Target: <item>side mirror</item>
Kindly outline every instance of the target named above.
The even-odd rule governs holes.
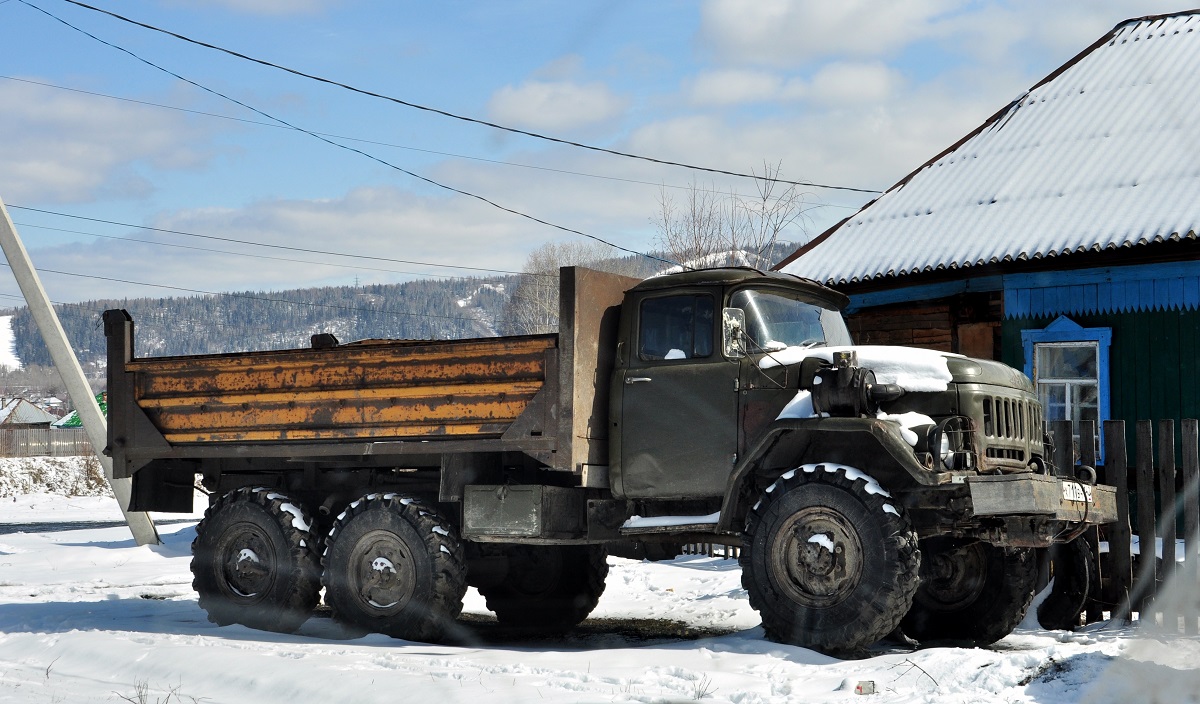
[[[722,312],[723,350],[726,358],[739,359],[746,355],[744,342],[745,330],[745,310],[738,308],[724,308]]]

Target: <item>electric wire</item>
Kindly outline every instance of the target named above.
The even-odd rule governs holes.
[[[304,78],[343,89],[366,96],[384,100],[407,107],[482,126],[577,148],[659,164],[736,177],[770,181],[798,186],[874,194],[882,193],[877,190],[822,184],[813,182],[768,178],[758,175],[700,166],[625,152],[554,137],[544,134],[507,126],[404,100],[305,72],[251,56],[133,19],[77,0],[62,0],[70,4],[109,16],[120,21],[169,36],[192,44]],[[24,4],[37,8],[24,0],[19,0]]]
[[[499,165],[566,175],[640,185],[668,188],[678,190],[699,190],[707,192],[717,192],[712,189],[700,188],[694,185],[686,186],[556,168],[435,150],[314,130],[316,134],[330,138],[392,148],[489,164]],[[140,105],[275,129],[289,130],[286,126],[275,123],[238,117],[131,98],[0,74],[0,79]],[[820,207],[848,208],[853,207],[820,203]]]
[[[123,242],[174,248],[275,261],[347,269],[358,271],[368,271],[437,278],[462,278],[455,275],[405,271],[368,266],[296,259],[210,248],[126,237],[100,234],[92,232],[53,227],[13,221],[21,227],[80,235]]]
[[[595,235],[554,223],[500,204],[483,196],[444,184],[404,168],[357,148],[340,143],[265,112],[239,100],[180,75],[114,43],[105,40],[73,24],[26,0],[17,1],[98,42],[123,53],[153,68],[206,92],[241,106],[261,116],[297,131],[302,132],[322,142],[360,155],[382,165],[434,186],[481,202],[500,210],[554,229],[589,238],[618,250],[675,266],[680,264],[666,259],[618,245]]]
[[[542,274],[531,274],[519,271],[458,265],[451,265],[370,255],[352,254],[333,251],[274,244],[270,244],[163,228],[159,228],[71,214],[13,204],[7,204],[8,208],[112,225],[218,241],[256,246],[266,248],[313,254],[395,263],[407,264],[511,275],[551,276]]]

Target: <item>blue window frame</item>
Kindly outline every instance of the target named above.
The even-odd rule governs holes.
[[[1096,423],[1097,459],[1103,464],[1102,421],[1110,418],[1109,353],[1112,338],[1111,328],[1085,328],[1064,316],[1060,316],[1043,330],[1022,330],[1021,335],[1024,351],[1025,373],[1035,382],[1042,405],[1045,421],[1071,420],[1077,448],[1080,421],[1090,420]]]

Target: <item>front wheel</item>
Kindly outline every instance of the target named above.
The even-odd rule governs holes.
[[[326,599],[335,620],[351,626],[408,640],[431,642],[439,640],[461,611],[466,585],[463,549],[454,526],[434,510],[415,499],[394,494],[371,494],[352,503],[338,518],[330,532],[324,559],[324,582]]]
[[[1038,572],[1034,549],[1003,548],[976,541],[970,542],[943,537],[932,537],[922,541],[921,548],[925,556],[921,569],[921,583],[911,609],[901,624],[905,634],[919,641],[946,641],[975,646],[989,645],[1008,635],[1022,619],[1034,595]]]
[[[765,493],[747,517],[747,541],[740,560],[751,606],[760,612],[765,632],[772,640],[835,653],[852,651],[867,646],[894,630],[912,603],[921,558],[916,537],[900,507],[876,482],[858,470],[831,464],[806,465],[783,474]]]

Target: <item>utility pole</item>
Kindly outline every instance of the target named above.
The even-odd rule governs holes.
[[[75,406],[87,435],[133,535],[138,545],[157,544],[161,542],[154,525],[147,513],[128,511],[133,483],[130,478],[114,479],[112,460],[101,451],[107,445],[107,421],[102,413],[43,286],[2,200],[0,202],[0,244],[53,361]]]

